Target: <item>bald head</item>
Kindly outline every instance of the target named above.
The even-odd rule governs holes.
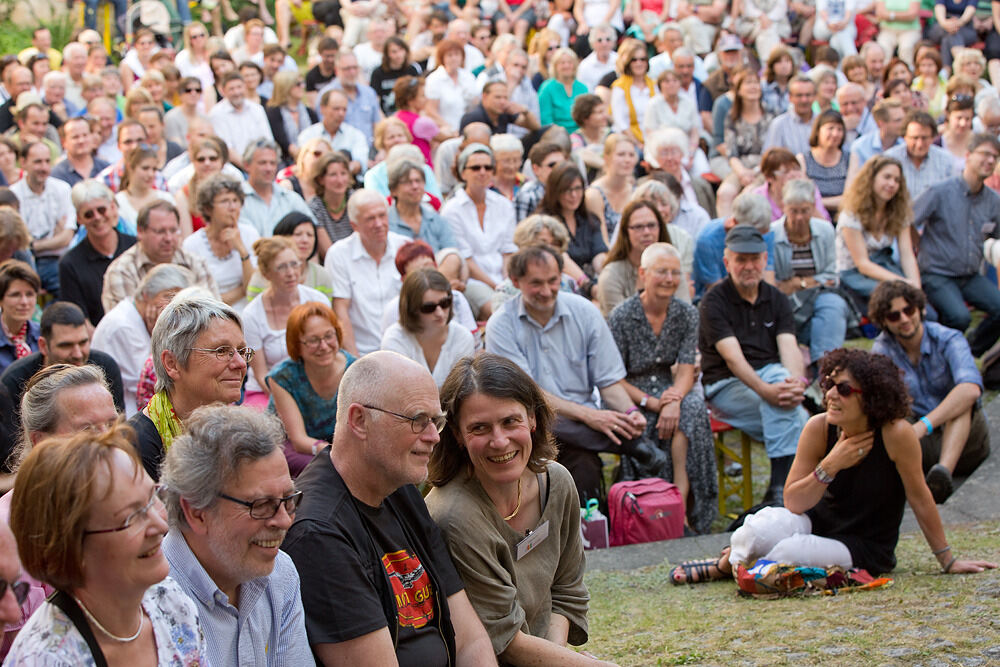
[[[464,139],[471,142],[481,143],[488,146],[492,134],[489,126],[481,122],[474,122],[468,124],[462,131],[462,135]]]

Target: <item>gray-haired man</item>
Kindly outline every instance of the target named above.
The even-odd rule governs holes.
[[[314,665],[306,634],[298,573],[290,558],[279,549],[302,497],[292,482],[281,447],[285,435],[277,418],[249,408],[217,405],[197,408],[186,422],[187,432],[175,439],[164,460],[161,479],[165,487],[170,529],[162,544],[170,566],[170,575],[197,604],[212,665]]]

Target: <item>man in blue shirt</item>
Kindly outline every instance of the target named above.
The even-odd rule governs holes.
[[[274,417],[246,407],[215,405],[198,409],[185,420],[185,433],[174,439],[166,454],[160,477],[166,488],[166,502],[170,530],[162,544],[172,577],[197,605],[212,665],[315,665],[307,637],[298,573],[290,557],[278,549],[293,520],[302,497],[290,477],[282,448],[284,437],[281,423]]]
[[[871,114],[878,129],[859,136],[851,145],[847,181],[851,182],[868,159],[877,154],[903,143],[901,136],[905,114],[902,103],[894,99],[883,99],[876,104]]]
[[[952,473],[969,474],[986,458],[990,451],[988,425],[978,403],[984,386],[968,344],[960,332],[933,322],[923,322],[925,297],[920,289],[900,280],[883,282],[872,293],[869,305],[869,319],[883,330],[874,343],[872,351],[889,356],[901,370],[913,401],[911,423],[921,443],[926,481],[937,503],[943,503],[952,492]]]
[[[745,224],[754,227],[763,235],[767,248],[767,262],[763,280],[774,285],[774,234],[770,229],[772,212],[768,201],[762,195],[747,193],[736,198],[733,203],[733,215],[729,218],[712,220],[701,229],[696,239],[693,263],[693,277],[695,282],[696,298],[700,299],[708,287],[728,276],[723,259],[726,235],[734,227],[739,224]]]
[[[514,285],[521,293],[506,303],[492,315],[487,324],[486,349],[514,361],[539,384],[558,417],[554,431],[560,447],[560,462],[572,473],[582,503],[591,498],[599,498],[602,483],[599,451],[614,451],[629,455],[646,468],[662,467],[666,455],[642,437],[646,422],[643,410],[647,396],[637,407],[625,389],[625,365],[609,328],[596,306],[581,296],[560,292],[562,257],[548,246],[531,246],[511,256],[508,271]],[[601,397],[600,405],[595,398],[595,388]]]

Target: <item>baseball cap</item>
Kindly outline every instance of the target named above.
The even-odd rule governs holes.
[[[761,233],[754,226],[741,224],[730,229],[726,236],[725,247],[729,250],[736,253],[759,253],[767,251],[767,246]]]
[[[726,34],[718,41],[718,51],[738,51],[743,49],[743,43],[738,36],[731,34]]]

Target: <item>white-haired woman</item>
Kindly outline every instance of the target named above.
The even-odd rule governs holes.
[[[512,201],[524,180],[524,176],[520,173],[519,169],[523,161],[524,151],[521,141],[511,134],[498,134],[491,137],[490,146],[494,154],[496,162],[496,168],[492,188]]]
[[[692,206],[701,206],[711,217],[715,217],[715,197],[710,185],[699,176],[692,176],[693,173],[704,173],[709,170],[708,162],[703,153],[696,154],[693,158],[689,153],[689,140],[687,135],[678,128],[662,128],[655,131],[647,138],[644,149],[644,158],[656,170],[662,170],[674,178],[683,189],[682,208],[685,201]]]

